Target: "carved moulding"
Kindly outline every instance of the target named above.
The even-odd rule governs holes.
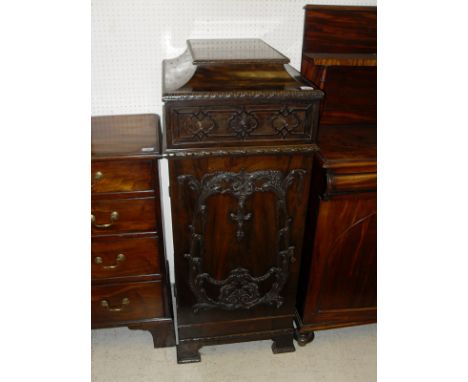
[[[278,104],[265,104],[243,106],[221,105],[207,105],[195,107],[176,107],[170,110],[168,114],[173,127],[168,146],[182,147],[189,143],[235,142],[271,140],[288,141],[311,139],[315,129],[310,116],[315,104],[296,104],[292,105]]]
[[[273,128],[276,132],[276,134],[281,136],[284,140],[288,135],[293,133],[296,128],[300,126],[301,122],[295,111],[286,106],[278,112],[276,114],[272,119],[271,123]]]
[[[236,147],[224,149],[196,150],[166,151],[161,157],[173,158],[200,157],[225,156],[255,155],[276,154],[310,154],[320,150],[316,144],[308,144],[306,145],[285,146],[277,147],[256,147],[236,148]]]
[[[229,127],[233,130],[237,137],[244,139],[250,135],[259,125],[258,121],[254,114],[254,113],[246,111],[245,109],[241,109],[240,111],[236,111],[232,116],[229,121]]]
[[[198,302],[192,307],[195,314],[201,309],[219,308],[226,310],[250,309],[260,304],[272,305],[279,309],[283,303],[283,298],[280,294],[288,279],[290,263],[295,261],[294,254],[295,249],[290,240],[290,226],[293,218],[288,215],[286,196],[288,189],[297,178],[300,184],[306,171],[302,169],[293,169],[285,176],[283,172],[275,170],[266,170],[250,172],[217,172],[205,174],[200,181],[192,175],[182,175],[178,176],[179,185],[187,185],[197,196],[192,222],[189,226],[191,237],[190,252],[184,255],[189,262],[189,285]],[[236,239],[243,240],[243,222],[252,218],[253,212],[245,213],[245,202],[247,198],[257,192],[272,192],[276,196],[277,224],[277,264],[271,267],[264,275],[257,277],[252,276],[247,269],[239,267],[231,270],[227,278],[223,280],[217,280],[203,270],[204,243],[204,234],[207,217],[207,199],[211,196],[219,194],[229,195],[238,200],[238,214],[231,213],[230,218],[237,224]],[[217,298],[210,296],[205,288],[207,283],[220,288]],[[260,283],[272,278],[271,288],[264,294],[260,294]],[[242,217],[236,220],[233,216]]]

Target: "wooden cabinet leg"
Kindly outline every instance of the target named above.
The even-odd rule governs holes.
[[[148,328],[150,329],[146,329],[151,333],[153,340],[154,348],[166,347],[170,347],[175,345],[175,341],[174,332],[171,330],[162,330],[159,328]]]
[[[289,334],[278,337],[273,338],[272,351],[275,354],[290,352],[294,352],[295,348],[293,342],[293,333]]]
[[[128,328],[132,330],[146,330],[150,332],[152,336],[153,340],[154,348],[167,347],[175,346],[175,338],[173,322],[172,320],[165,320],[160,322],[148,323],[139,323],[128,325]]]
[[[312,342],[315,337],[315,333],[313,331],[311,332],[300,333],[296,329],[294,333],[294,338],[295,338],[299,346],[304,346],[310,342]]]
[[[179,364],[188,363],[201,362],[201,357],[199,351],[201,344],[194,342],[187,343],[180,343],[176,346],[177,352],[177,361]]]

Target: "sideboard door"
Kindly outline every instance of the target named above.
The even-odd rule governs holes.
[[[303,312],[303,322],[318,329],[321,327],[346,326],[360,323],[375,322],[377,307],[377,242],[376,238],[377,226],[377,213],[376,192],[342,196],[320,201],[315,239],[313,246],[309,278],[309,286]]]
[[[226,157],[170,160],[170,182],[173,222],[179,335],[181,339],[195,336],[211,336],[252,332],[270,329],[289,327],[295,302],[295,296],[312,162],[312,156],[297,155],[293,156],[272,156]],[[248,326],[238,320],[253,319]],[[279,318],[278,324],[273,320]]]

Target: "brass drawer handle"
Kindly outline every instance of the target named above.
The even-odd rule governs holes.
[[[97,171],[94,176],[95,181],[98,181],[103,178],[104,174],[101,171]],[[96,182],[93,182],[91,186],[92,189],[95,186]]]
[[[127,305],[129,305],[130,301],[129,299],[125,297],[125,298],[122,299],[121,306],[119,307],[110,307],[109,301],[107,300],[101,300],[101,306],[106,309],[110,312],[120,312],[124,310]]]
[[[124,254],[118,254],[116,258],[115,263],[112,265],[102,265],[102,268],[106,270],[111,270],[117,268],[120,264],[126,260],[126,258]],[[97,264],[101,264],[104,262],[103,261],[102,257],[97,256],[96,258],[95,256],[95,263]]]
[[[108,228],[110,227],[118,220],[119,216],[119,215],[117,211],[113,211],[110,216],[111,223],[101,224],[96,224],[95,220],[95,216],[92,214],[91,215],[91,220],[94,227],[99,228]]]

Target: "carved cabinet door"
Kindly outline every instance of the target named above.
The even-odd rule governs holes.
[[[179,326],[192,323],[203,323],[208,320],[225,321],[256,317],[293,314],[298,273],[312,161],[312,157],[305,155],[270,155],[266,156],[210,157],[191,159],[176,159],[170,161],[170,186],[174,239],[177,305]]]

